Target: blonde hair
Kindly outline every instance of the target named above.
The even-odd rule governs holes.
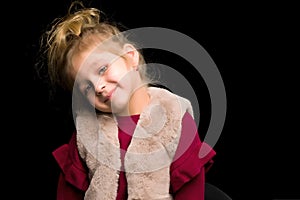
[[[85,8],[81,2],[75,0],[71,5],[66,16],[54,20],[49,31],[45,32],[41,43],[45,45],[45,53],[47,57],[48,73],[51,82],[55,85],[59,85],[66,89],[73,89],[74,81],[69,73],[72,68],[72,61],[71,63],[72,56],[80,51],[90,47],[97,42],[101,42],[112,37],[114,37],[112,41],[121,47],[125,44],[129,42],[125,36],[121,32],[119,28],[115,25],[106,21],[99,21],[102,13],[98,8]],[[139,69],[142,79],[146,79],[147,78],[144,59],[139,50],[141,67]]]

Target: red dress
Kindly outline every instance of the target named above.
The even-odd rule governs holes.
[[[205,174],[211,166],[216,152],[205,143],[200,140],[197,130],[197,127],[192,117],[189,113],[186,113],[183,118],[182,125],[182,132],[179,144],[177,149],[183,149],[189,143],[189,147],[183,153],[179,152],[170,166],[170,192],[175,200],[204,200],[204,192]],[[63,145],[54,151],[53,150],[53,155],[61,169],[61,172],[59,178],[57,192],[57,200],[83,200],[85,191],[88,189],[89,183],[87,169],[84,163],[79,156],[76,144],[76,133],[74,133],[69,143]],[[135,126],[129,127],[127,125],[126,130],[119,129],[118,135],[121,149],[126,150],[130,143],[132,137],[129,133],[133,133]],[[127,184],[125,174],[122,169],[120,174],[117,200],[127,200]],[[129,124],[133,123],[126,123],[127,120],[134,120],[136,123],[139,119],[139,115],[134,115],[130,117],[117,117],[118,123]],[[199,151],[201,147],[210,149],[204,157],[199,158]],[[192,138],[188,136],[191,133],[196,136]],[[123,161],[124,156],[121,152],[121,160]]]

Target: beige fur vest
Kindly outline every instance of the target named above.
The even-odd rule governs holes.
[[[186,99],[161,88],[149,87],[150,102],[144,111],[140,114],[140,118],[137,124],[130,144],[125,155],[124,164],[128,186],[128,199],[141,199],[145,200],[164,199],[173,199],[169,193],[170,179],[169,168],[175,154],[178,144],[181,132],[181,124],[184,113],[188,112],[193,116],[191,103]],[[120,151],[118,137],[118,130],[117,123],[113,115],[105,114],[97,115],[91,112],[81,112],[76,116],[77,142],[80,155],[87,165],[89,169],[90,184],[85,196],[85,200],[115,200],[117,195],[119,172],[121,168]]]

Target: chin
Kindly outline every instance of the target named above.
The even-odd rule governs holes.
[[[127,113],[128,113],[129,109],[128,105],[128,101],[125,100],[125,97],[124,99],[113,101],[111,104],[111,111],[116,114]]]
[[[97,113],[111,113],[112,111],[112,110],[109,106],[105,107],[102,106],[100,107],[96,105],[94,106]]]

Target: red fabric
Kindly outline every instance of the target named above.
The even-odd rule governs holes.
[[[132,135],[136,126],[136,124],[139,118],[139,115],[134,115],[130,117],[132,118],[125,117],[119,116],[121,117],[117,117],[118,125],[118,135],[120,146],[121,154],[122,170],[120,171],[119,180],[119,184],[117,196],[116,200],[123,200],[127,199],[128,195],[127,190],[127,183],[125,173],[123,169],[124,169],[124,159],[126,151],[131,141],[132,137]]]
[[[170,192],[173,196],[175,200],[204,200],[204,192],[205,174],[213,162],[212,158],[216,155],[215,151],[205,143],[201,142],[198,134],[197,127],[191,115],[187,113],[184,116],[182,124],[182,134],[176,153],[174,160],[170,167],[171,183]],[[57,193],[57,200],[76,200],[83,199],[84,192],[88,187],[88,179],[86,166],[79,157],[78,150],[76,144],[76,135],[74,134],[71,139],[69,144],[65,144],[53,152],[54,156],[62,170],[59,181]],[[126,117],[118,121],[120,127],[121,124],[121,130],[119,127],[119,137],[122,155],[123,160],[124,153],[130,143],[132,134],[139,116],[137,115],[132,117],[134,123],[128,123],[132,126],[122,126],[126,124]],[[127,196],[127,184],[125,174],[121,172],[120,176],[117,200],[124,200]],[[207,153],[199,155],[199,152],[201,148],[205,149]]]
[[[64,173],[61,173],[59,177],[57,191],[57,200],[83,200],[85,192],[81,190],[78,189],[78,188],[66,181],[66,177],[65,177]],[[80,180],[80,176],[78,176],[79,178]]]
[[[61,172],[59,176],[57,191],[57,200],[73,200],[82,199],[84,193],[87,189],[89,184],[87,172],[87,168],[80,158],[76,144],[76,136],[74,132],[69,143],[70,144],[65,144],[57,149],[52,153],[58,164],[61,169]]]
[[[171,176],[171,186],[170,190],[175,200],[204,200],[205,173],[209,168],[213,162],[212,158],[215,156],[216,152],[206,144],[201,142],[197,129],[197,127],[191,115],[187,113],[184,116],[182,126],[182,133],[175,157],[175,159],[171,166],[170,170]],[[200,158],[199,152],[201,148],[206,149],[208,153]]]

